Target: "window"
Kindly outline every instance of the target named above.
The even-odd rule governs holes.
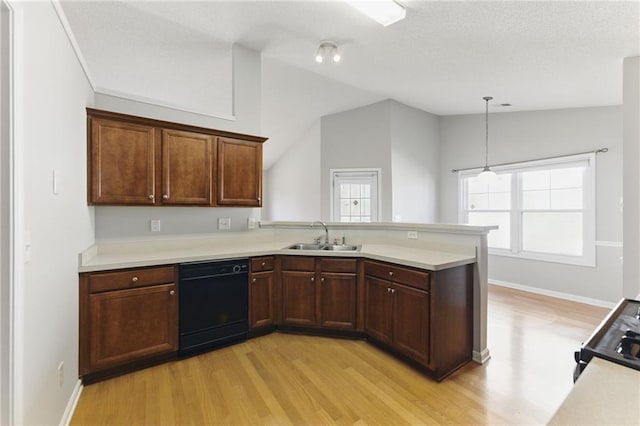
[[[490,232],[488,237],[489,253],[493,254],[584,265],[595,266],[595,154],[591,153],[573,156],[493,167],[498,176],[486,181],[477,176],[478,170],[459,172],[460,203],[459,208],[460,222],[475,225],[498,225],[499,229]]]
[[[378,188],[379,170],[331,170],[332,186],[331,184],[332,196],[331,220],[342,222],[373,222],[378,221]]]

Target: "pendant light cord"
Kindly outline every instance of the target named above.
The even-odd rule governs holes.
[[[488,124],[488,102],[493,99],[493,98],[489,96],[482,97],[485,101],[485,131],[486,129],[485,138],[485,170],[489,170],[488,165],[488,133],[489,129]]]

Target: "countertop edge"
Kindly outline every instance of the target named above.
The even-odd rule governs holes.
[[[92,246],[90,251],[97,254],[93,257],[85,259],[81,253],[81,258],[85,263],[79,265],[78,272],[81,273],[154,266],[202,261],[264,256],[279,255],[324,257],[338,257],[359,258],[389,262],[405,266],[435,271],[476,263],[476,257],[459,254],[442,252],[442,253],[456,258],[452,260],[434,263],[422,262],[417,260],[377,253],[364,250],[353,252],[330,252],[318,250],[299,251],[284,249],[277,249],[221,253],[207,254],[180,257],[173,254],[166,257],[159,256],[151,259],[143,259],[137,260],[108,262],[91,264],[91,260],[99,256]],[[423,250],[415,249],[416,252],[426,252]],[[406,250],[406,246],[401,248]],[[395,247],[391,245],[387,247]]]

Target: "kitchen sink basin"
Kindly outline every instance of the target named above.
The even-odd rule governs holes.
[[[331,245],[325,246],[324,250],[341,251],[359,251],[361,246],[357,245],[348,245],[344,244],[346,245]]]
[[[325,249],[326,246],[323,244],[300,243],[297,243],[290,246],[285,247],[285,249],[304,250],[321,250]]]
[[[360,245],[334,244],[324,244],[302,243],[296,243],[286,247],[283,249],[300,250],[318,250],[341,251],[359,251],[361,247]]]

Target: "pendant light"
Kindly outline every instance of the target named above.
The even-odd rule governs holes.
[[[489,168],[488,163],[488,102],[494,98],[490,97],[491,96],[486,96],[482,98],[485,100],[485,131],[486,129],[485,136],[485,166],[481,173],[477,176],[482,180],[486,182],[495,177],[496,173]]]

